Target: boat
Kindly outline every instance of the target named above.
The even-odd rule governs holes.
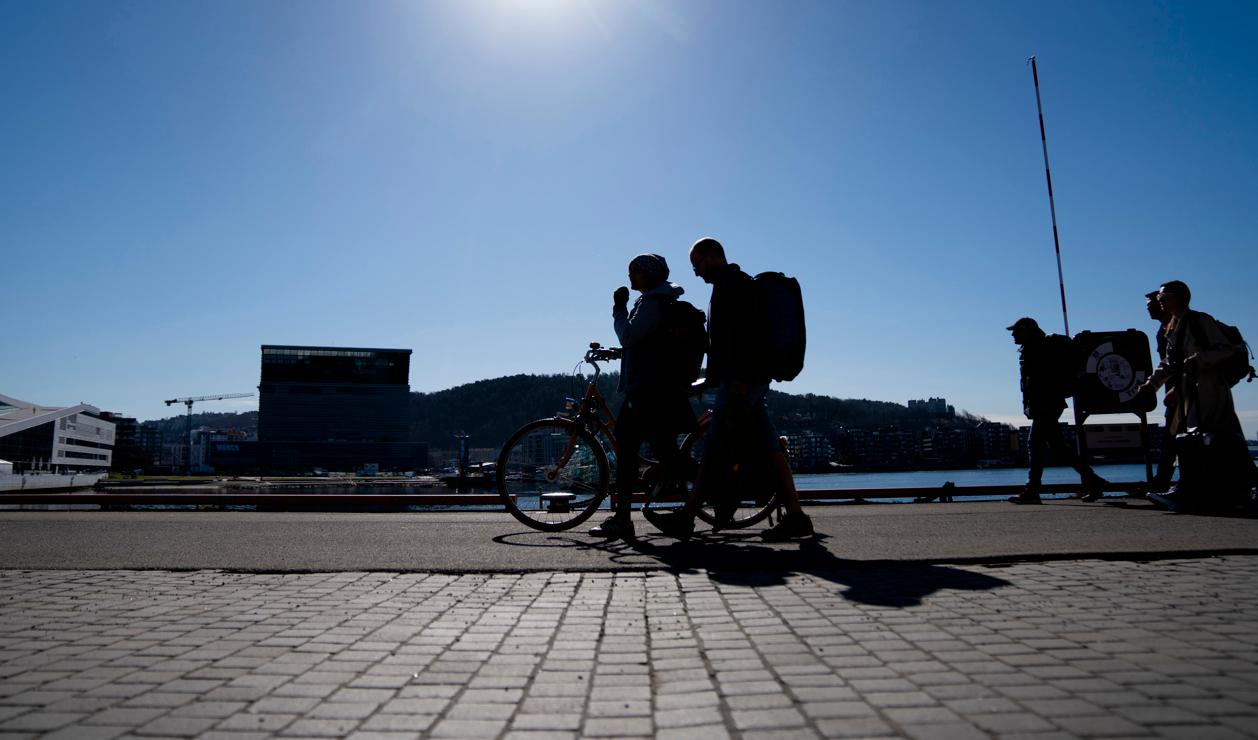
[[[452,470],[443,475],[438,479],[446,486],[457,489],[492,488],[497,485],[496,463],[469,464],[466,468]]]

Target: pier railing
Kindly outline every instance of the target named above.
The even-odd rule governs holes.
[[[209,487],[205,489],[174,492],[137,490],[90,492],[0,494],[0,506],[49,505],[92,505],[104,508],[127,508],[137,506],[189,506],[212,509],[228,506],[278,511],[344,509],[405,509],[412,506],[433,507],[495,506],[501,503],[497,493],[282,493],[232,492]],[[823,505],[848,502],[947,496],[955,499],[1014,495],[1022,489],[1021,485],[988,485],[977,486],[800,490],[800,499],[806,505]],[[1105,492],[1144,492],[1144,482],[1111,482],[1105,488]],[[1079,484],[1045,484],[1040,491],[1046,494],[1073,494],[1079,490]],[[634,501],[641,501],[643,497],[637,494]]]

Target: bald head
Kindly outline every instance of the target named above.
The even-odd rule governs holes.
[[[709,237],[704,237],[694,242],[689,251],[689,257],[693,264],[697,256],[706,256],[714,254],[724,258],[724,250],[720,242],[713,238]]]
[[[695,242],[690,249],[689,258],[695,274],[707,282],[711,283],[714,268],[718,271],[727,265],[723,246],[716,240],[709,237],[704,237]]]

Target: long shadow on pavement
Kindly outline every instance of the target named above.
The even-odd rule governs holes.
[[[731,533],[703,533],[684,543],[661,535],[648,535],[631,540],[594,540],[582,535],[559,533],[546,537],[545,542],[518,540],[514,534],[494,538],[500,543],[519,547],[568,547],[605,553],[611,561],[633,569],[643,569],[645,556],[650,564],[684,572],[706,570],[712,579],[722,583],[760,587],[786,584],[791,574],[808,574],[843,586],[838,595],[849,601],[881,607],[902,608],[920,605],[925,597],[944,590],[983,591],[1011,585],[1008,581],[982,573],[946,566],[916,563],[874,563],[846,560],[831,553],[824,544],[825,535],[789,545],[768,545],[751,532]]]

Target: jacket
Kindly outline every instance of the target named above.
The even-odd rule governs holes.
[[[766,310],[759,290],[750,276],[743,272],[737,264],[729,264],[714,274],[712,280],[713,289],[708,314],[709,346],[706,379],[709,384],[731,381],[768,385],[770,379],[765,354],[768,330]]]
[[[618,388],[622,393],[646,390],[659,390],[667,387],[664,370],[670,358],[663,356],[663,344],[658,333],[662,315],[662,308],[665,302],[677,300],[685,291],[681,286],[665,281],[655,288],[641,294],[630,309],[620,306],[613,306],[614,329],[623,351],[621,362],[621,375]]]

